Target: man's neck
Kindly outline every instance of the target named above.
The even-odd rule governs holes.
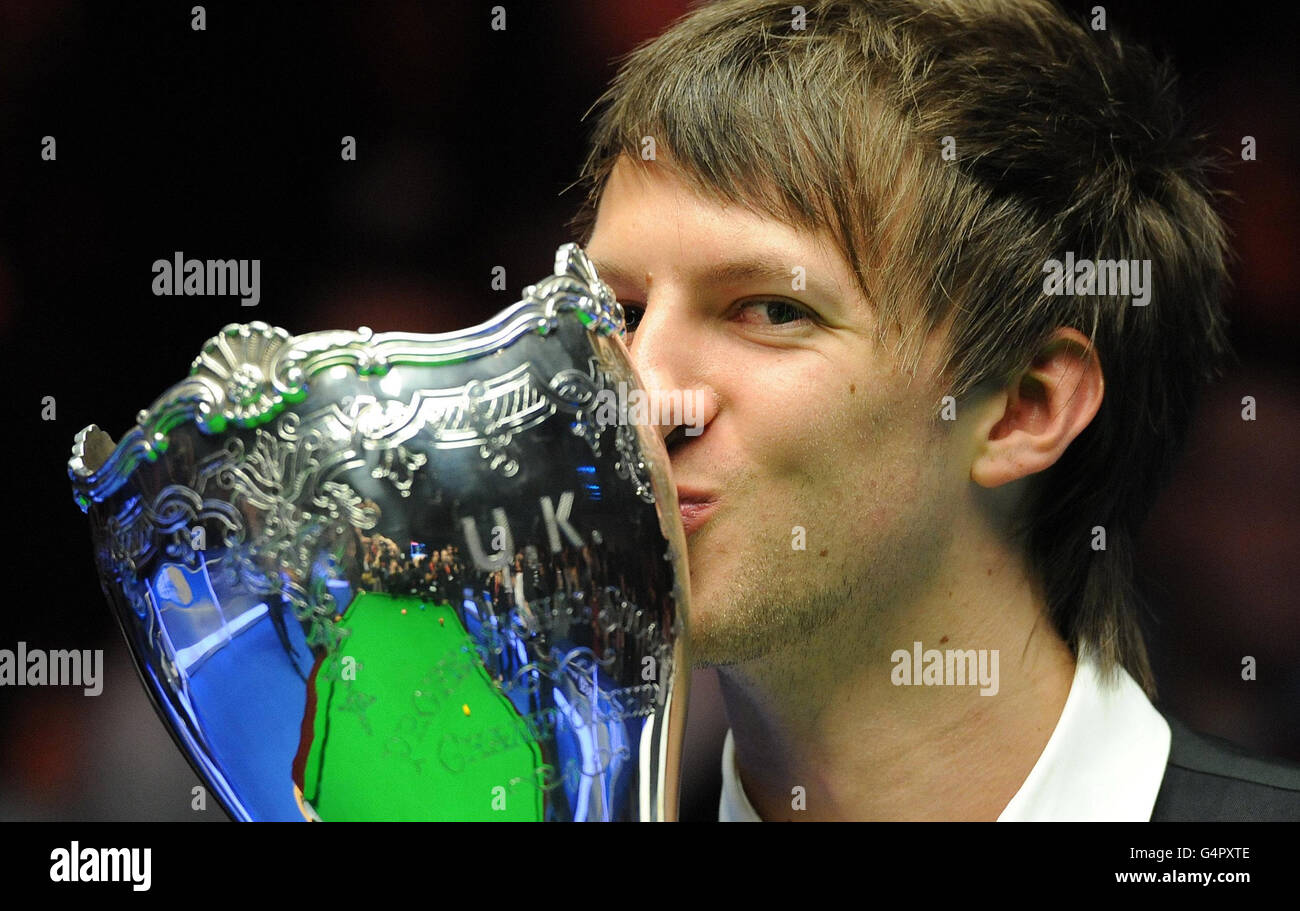
[[[734,740],[740,780],[751,803],[764,820],[995,820],[1031,771],[1060,718],[1074,676],[1075,658],[1047,620],[1043,604],[1018,563],[985,553],[943,577],[904,610],[889,612],[890,623],[874,612],[870,630],[860,625],[872,612],[853,610],[842,624],[817,631],[812,639],[749,663],[719,668],[719,679]],[[928,651],[984,650],[984,668],[992,669],[991,652],[997,651],[997,686],[957,685]],[[919,641],[922,667],[913,667]]]

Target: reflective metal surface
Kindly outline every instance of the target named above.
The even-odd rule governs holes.
[[[99,574],[151,696],[182,750],[234,818],[261,820],[673,820],[687,689],[685,544],[663,444],[654,429],[598,419],[595,402],[600,391],[637,383],[623,344],[622,310],[576,244],[558,251],[555,275],[525,290],[524,299],[482,326],[444,335],[322,331],[297,337],[264,324],[230,325],[204,346],[187,379],[169,389],[117,444],[92,424],[77,435],[69,468],[77,503],[89,514]]]

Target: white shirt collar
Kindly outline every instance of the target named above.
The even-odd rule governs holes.
[[[1048,742],[1025,781],[1000,815],[999,821],[1149,821],[1165,773],[1171,741],[1170,727],[1129,674],[1120,667],[1112,681],[1103,681],[1095,660],[1085,652],[1076,663],[1076,672],[1063,712]],[[720,822],[761,822],[745,793],[736,770],[734,738],[728,729],[722,753],[722,790],[719,809]]]

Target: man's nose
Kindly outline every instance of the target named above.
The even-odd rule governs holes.
[[[698,341],[699,328],[691,325],[685,309],[669,301],[661,300],[647,305],[636,331],[631,335],[630,348],[631,358],[650,400],[649,420],[665,441],[682,436],[698,436],[717,413],[717,395],[709,380],[708,368]]]

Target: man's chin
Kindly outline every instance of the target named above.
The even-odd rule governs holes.
[[[726,668],[741,663],[735,660],[712,654],[698,654],[693,651],[691,664],[693,670],[697,671]]]
[[[751,624],[740,622],[728,617],[704,616],[700,606],[705,603],[712,603],[714,611],[718,610],[718,602],[707,602],[693,598],[692,605],[692,622],[690,630],[690,645],[692,666],[697,669],[730,667],[759,659],[772,651],[774,643],[762,641]]]
[[[790,607],[753,595],[783,584],[779,577],[756,571],[764,565],[742,539],[737,541],[729,526],[709,521],[687,539],[691,590],[689,633],[692,665],[700,669],[734,666],[766,657],[782,648],[780,614]]]
[[[720,667],[734,663],[734,656],[730,655],[724,637],[720,637],[712,619],[703,617],[701,607],[704,602],[692,595],[691,623],[689,628],[691,664],[694,669],[704,669]]]

